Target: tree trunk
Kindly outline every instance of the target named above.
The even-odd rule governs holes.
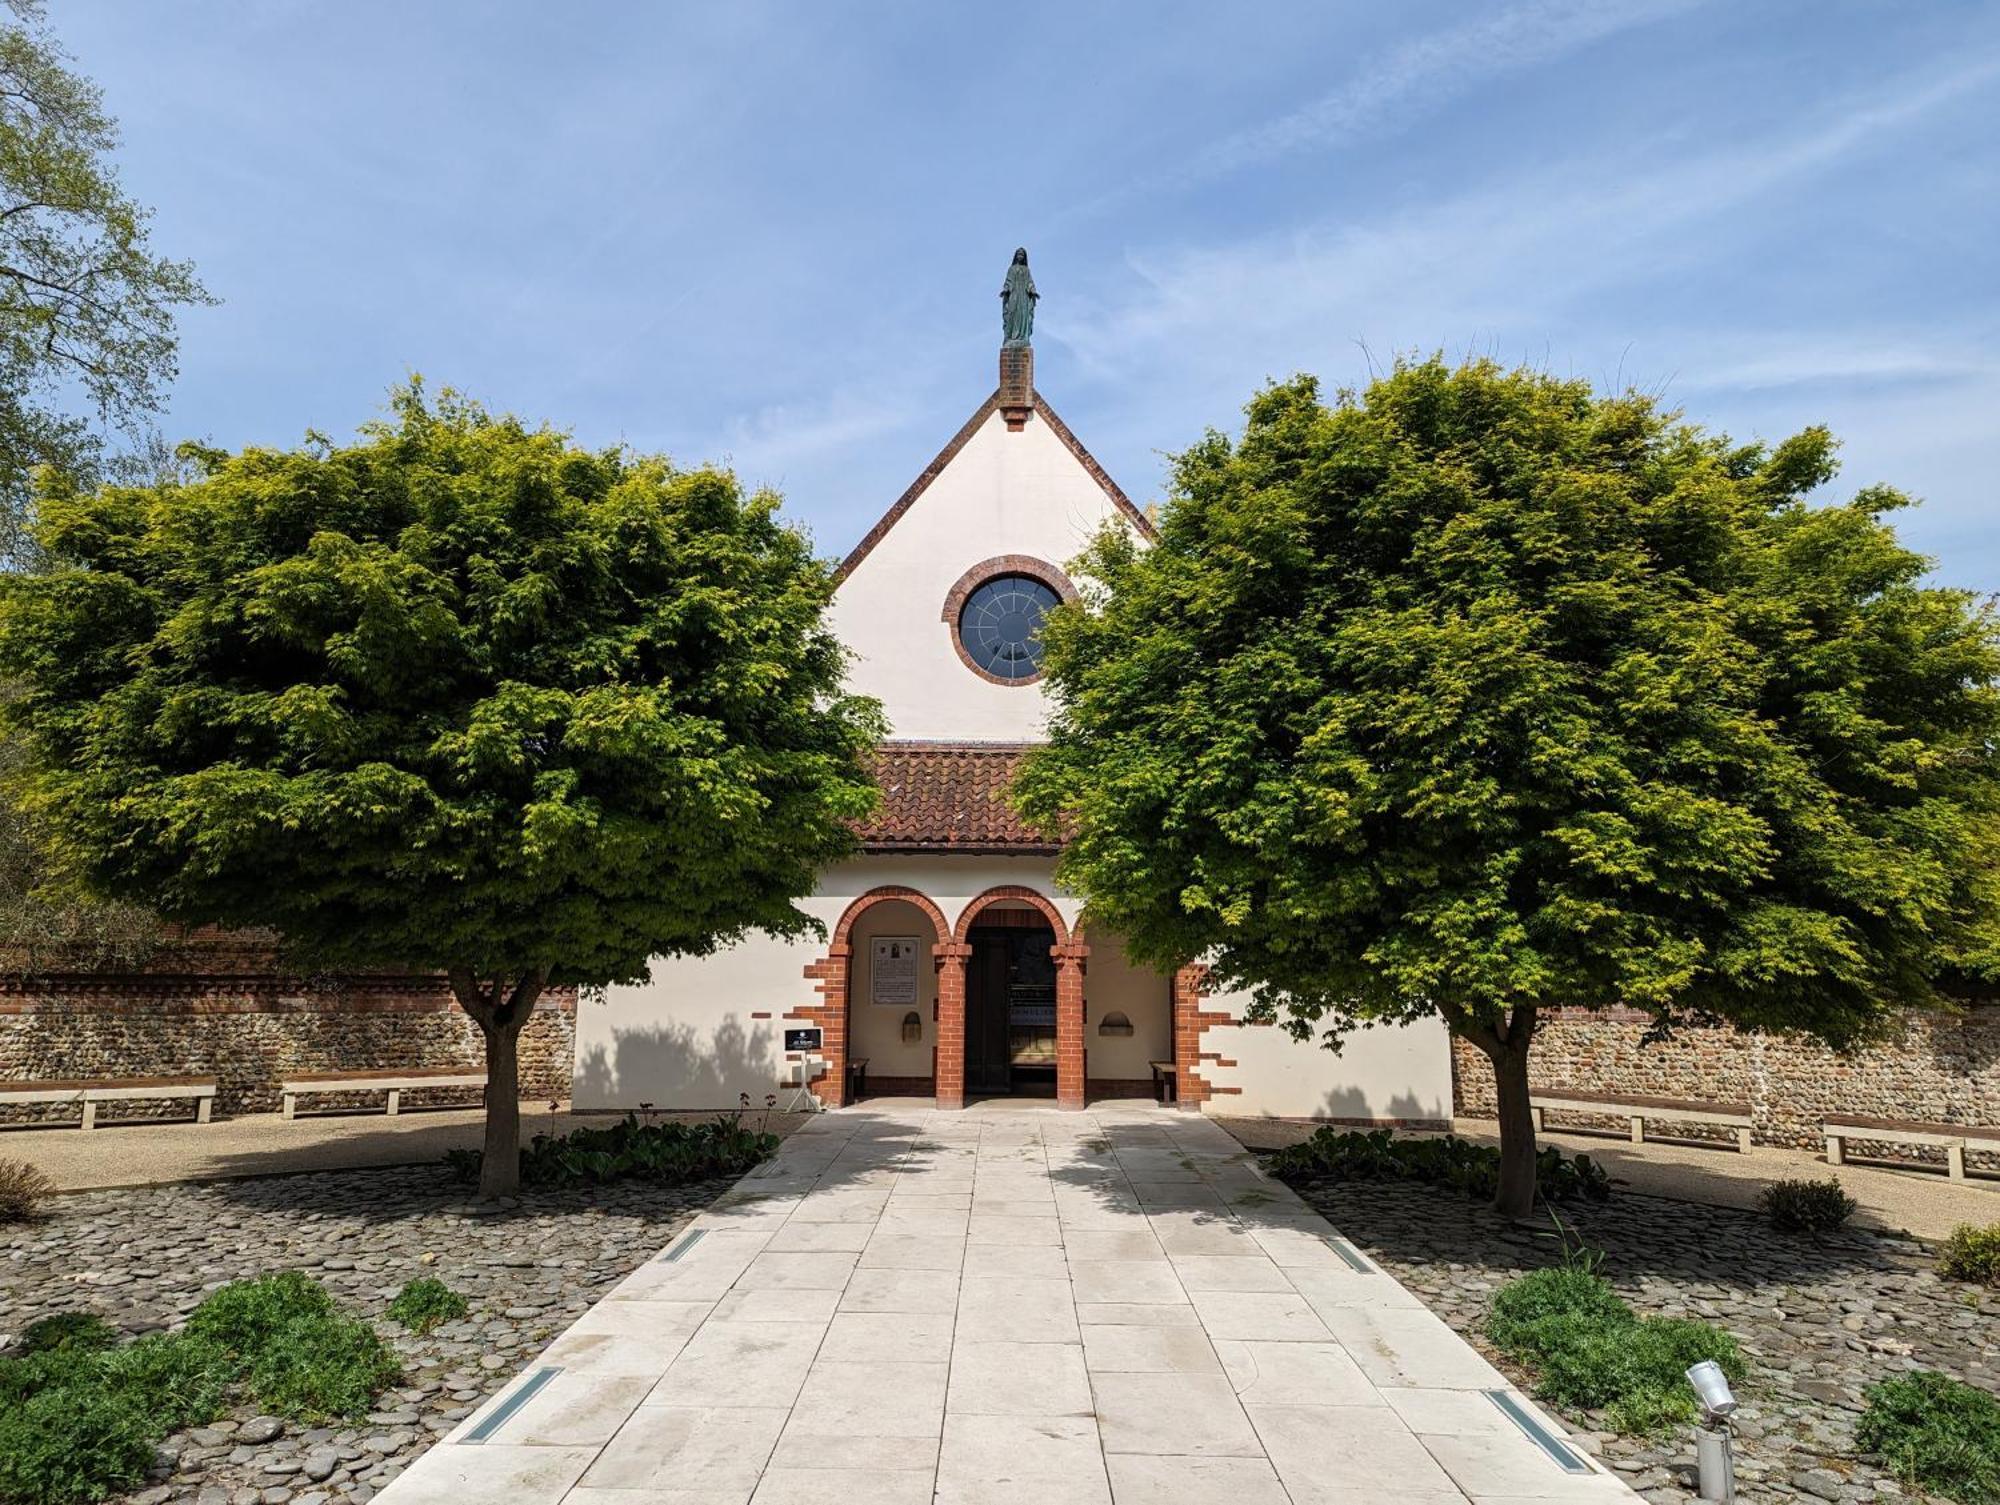
[[[1449,1027],[1485,1053],[1494,1068],[1500,1143],[1499,1173],[1493,1207],[1503,1216],[1520,1220],[1532,1215],[1536,1199],[1536,1136],[1531,1107],[1528,1062],[1537,1017],[1534,1005],[1517,1005],[1503,1024],[1477,1018],[1467,1010],[1447,1005],[1440,1009]]]
[[[1528,1069],[1528,1039],[1504,1041],[1500,1050],[1490,1056],[1494,1067],[1500,1139],[1500,1167],[1494,1207],[1503,1216],[1518,1219],[1531,1215],[1536,1199],[1536,1136],[1531,1108]]]
[[[503,978],[483,985],[470,969],[452,969],[448,975],[459,1003],[480,1028],[484,1040],[487,1075],[484,1134],[478,1194],[483,1200],[508,1196],[518,1191],[520,1175],[520,1126],[518,1048],[520,1033],[545,983],[546,973],[538,969],[521,976],[510,990]]]

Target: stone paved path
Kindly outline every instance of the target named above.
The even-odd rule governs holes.
[[[1072,1113],[1009,1104],[948,1114],[913,1108],[855,1109],[815,1118],[678,1240],[627,1278],[508,1387],[377,1496],[386,1505],[825,1505],[984,1505],[1005,1501],[1091,1505],[1466,1505],[1634,1501],[1626,1486],[1563,1446],[1559,1429],[1400,1285],[1371,1265],[1223,1131],[1199,1117],[1134,1103]],[[1488,1391],[1547,1427],[1584,1472],[1567,1474]]]

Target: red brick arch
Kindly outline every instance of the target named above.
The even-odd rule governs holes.
[[[816,982],[817,1002],[803,1005],[784,1017],[787,1023],[818,1027],[821,1031],[825,1070],[808,1084],[826,1107],[841,1107],[846,1101],[850,999],[851,931],[858,918],[869,909],[884,902],[903,901],[918,909],[933,928],[934,953],[948,949],[953,934],[943,913],[931,898],[914,889],[899,885],[886,885],[866,891],[851,901],[834,927],[826,954],[803,969],[805,977]]]
[[[951,936],[955,942],[965,943],[974,920],[980,912],[998,903],[1010,901],[1025,902],[1040,912],[1049,922],[1056,935],[1058,945],[1068,944],[1071,939],[1069,929],[1053,902],[1036,890],[1018,885],[1001,885],[984,891],[969,902],[961,914]]]

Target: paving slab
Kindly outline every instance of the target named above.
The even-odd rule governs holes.
[[[1354,1270],[1326,1241],[1337,1232],[1204,1117],[1122,1102],[1077,1112],[1014,1105],[952,1114],[898,1103],[818,1115],[693,1225],[703,1238],[676,1244],[632,1273],[503,1390],[376,1497],[386,1505],[657,1505],[695,1501],[740,1505],[975,1505],[1031,1499],[1039,1505],[1479,1505],[1483,1500],[1610,1505],[1638,1497],[1579,1450],[1568,1474],[1495,1404],[1496,1392],[1547,1421],[1478,1354],[1385,1272]]]

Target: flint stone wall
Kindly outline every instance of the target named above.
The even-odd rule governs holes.
[[[1670,1040],[1642,1045],[1648,1018],[1634,1010],[1560,1010],[1544,1018],[1529,1059],[1533,1088],[1751,1104],[1757,1143],[1820,1150],[1824,1116],[1842,1114],[1984,1126],[2000,1125],[2000,1004],[1974,1004],[1957,1013],[1911,1011],[1891,1039],[1846,1056],[1801,1039],[1743,1033],[1729,1028],[1679,1029]],[[1490,1117],[1496,1112],[1491,1065],[1475,1048],[1453,1037],[1454,1111],[1468,1117]],[[1852,1154],[1942,1161],[1942,1152],[1854,1140]],[[1552,1113],[1548,1125],[1626,1129],[1623,1115],[1594,1116]],[[1733,1139],[1733,1131],[1664,1124],[1647,1128],[1650,1136]],[[1969,1163],[2000,1169],[2000,1153],[1972,1152]]]
[[[276,1111],[283,1078],[305,1071],[481,1067],[485,1056],[477,1026],[459,1008],[442,979],[427,974],[375,975],[300,980],[276,973],[267,950],[226,940],[165,946],[140,972],[84,972],[0,977],[0,1080],[21,1081],[207,1075],[218,1077],[217,1114]],[[575,994],[568,989],[546,991],[520,1036],[521,1096],[526,1101],[569,1099],[574,1051]],[[100,1107],[101,1123],[121,1117],[184,1117],[188,1104],[112,1103]],[[479,1103],[477,1090],[432,1089],[404,1095],[406,1106]],[[0,1108],[0,1122],[35,1122],[73,1118],[74,1111],[19,1105]],[[381,1093],[352,1097],[316,1097],[301,1107],[381,1106]]]

